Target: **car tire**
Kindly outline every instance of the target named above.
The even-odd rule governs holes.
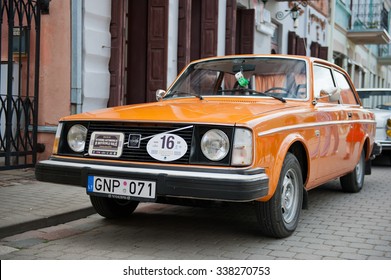
[[[340,183],[343,191],[346,192],[351,193],[355,193],[360,192],[362,188],[364,183],[365,169],[365,156],[364,149],[361,153],[359,161],[353,171],[340,178]]]
[[[278,185],[274,194],[270,200],[266,202],[255,201],[255,206],[256,214],[261,233],[264,235],[279,238],[284,238],[290,236],[295,230],[298,224],[300,213],[302,208],[303,198],[303,182],[301,168],[297,159],[293,154],[288,153],[285,159],[282,167]]]
[[[97,213],[104,217],[109,218],[118,218],[130,216],[134,212],[137,207],[139,203],[138,201],[125,200],[109,198],[96,196],[90,196],[90,200],[93,206]]]

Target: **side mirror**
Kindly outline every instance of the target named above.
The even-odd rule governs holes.
[[[335,102],[340,100],[340,95],[341,89],[338,87],[333,87],[326,89],[322,89],[320,92],[320,96],[315,99],[317,100],[325,98],[329,98],[330,103],[331,102]]]
[[[161,101],[166,93],[166,91],[161,89],[158,89],[156,92],[156,99],[157,101]]]

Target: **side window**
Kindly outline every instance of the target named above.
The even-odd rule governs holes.
[[[346,77],[343,73],[336,71],[334,73],[338,87],[341,89],[341,98],[342,104],[353,104],[355,105],[360,104],[357,101],[353,91]]]
[[[314,65],[314,79],[313,83],[314,87],[314,96],[316,97],[320,97],[320,95],[321,90],[325,90],[335,86],[334,80],[332,74],[331,69],[318,65]],[[330,102],[328,98],[320,98],[318,102]]]

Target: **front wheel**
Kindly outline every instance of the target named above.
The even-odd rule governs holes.
[[[134,211],[137,207],[139,203],[138,201],[132,201],[128,200],[116,199],[104,197],[94,196],[90,196],[90,200],[97,213],[104,217],[109,218],[117,218],[130,216]]]
[[[283,164],[277,188],[272,198],[266,202],[255,202],[255,208],[258,221],[262,234],[278,238],[282,238],[290,236],[295,230],[298,224],[301,209],[303,200],[303,182],[300,164],[294,154],[288,153]]]
[[[342,186],[343,191],[351,193],[355,193],[359,192],[362,188],[364,183],[365,169],[365,156],[364,149],[361,153],[359,161],[353,171],[340,178],[341,188]]]

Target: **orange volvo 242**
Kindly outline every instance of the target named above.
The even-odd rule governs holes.
[[[280,238],[288,236],[296,229],[301,209],[305,205],[307,191],[339,177],[343,191],[358,192],[363,187],[365,174],[370,174],[369,160],[374,150],[375,121],[373,113],[363,108],[349,77],[344,70],[326,61],[307,57],[278,55],[240,55],[204,59],[190,63],[166,91],[157,90],[157,102],[145,104],[104,109],[62,118],[59,123],[52,156],[47,160],[39,162],[36,167],[37,180],[84,186],[98,214],[110,218],[130,215],[141,202],[175,203],[188,200],[246,202],[251,202],[254,206],[260,230],[263,234]]]

